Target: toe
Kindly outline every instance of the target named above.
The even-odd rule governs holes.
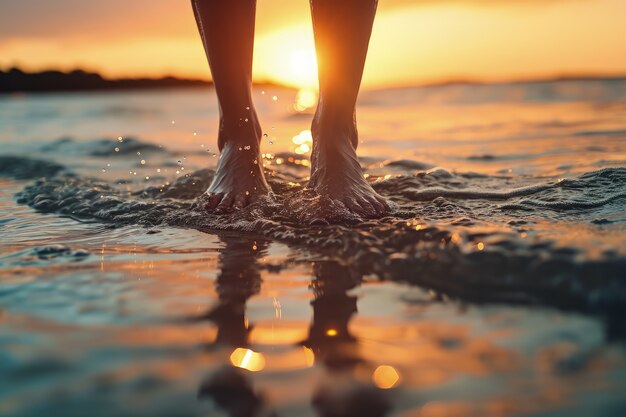
[[[350,211],[360,216],[366,216],[366,210],[354,199],[349,199],[344,202],[344,204],[348,209]]]
[[[217,213],[223,213],[228,212],[231,210],[234,199],[234,195],[228,194],[223,197],[223,198],[217,207],[216,210]]]
[[[238,194],[235,198],[234,200],[233,207],[235,210],[240,210],[246,206],[247,200],[246,202],[247,199],[245,194]]]
[[[208,197],[208,201],[206,205],[206,208],[212,210],[216,208],[221,201],[223,197],[223,193],[209,193]]]
[[[365,216],[367,217],[373,217],[379,214],[379,210],[370,202],[366,199],[362,199],[364,200],[359,201],[359,205],[363,208]]]
[[[384,213],[385,211],[385,207],[377,198],[373,197],[368,200],[373,209],[376,214],[376,215],[380,215]]]
[[[380,196],[376,196],[376,200],[382,207],[382,212],[385,213],[390,211],[391,209],[390,205],[389,204],[386,199]]]

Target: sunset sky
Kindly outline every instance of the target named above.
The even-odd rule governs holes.
[[[499,80],[585,74],[604,75],[626,74],[626,2],[622,0],[381,0],[363,83],[369,87],[396,86],[454,79]],[[49,68],[71,69],[79,67],[102,72],[105,76],[149,76],[172,75],[209,78],[208,68],[188,0],[118,0],[96,1],[72,0],[0,0],[0,67],[18,66],[30,70]],[[268,80],[309,87],[315,83],[314,51],[308,0],[258,0],[254,74],[257,81]]]

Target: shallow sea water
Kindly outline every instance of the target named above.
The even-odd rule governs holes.
[[[295,91],[279,89],[254,91],[265,130],[263,151],[275,198],[232,215],[216,216],[203,212],[201,194],[211,180],[214,165],[216,103],[212,90],[100,94],[0,96],[0,416],[142,416],[510,416],[620,416],[626,414],[626,365],[623,318],[626,308],[626,81],[607,80],[498,85],[458,85],[362,92],[359,109],[360,153],[368,180],[395,205],[393,214],[381,220],[363,222],[302,191],[309,172],[305,149],[310,112],[294,112]]]

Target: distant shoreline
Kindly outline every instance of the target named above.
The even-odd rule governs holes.
[[[6,71],[0,71],[0,94],[25,93],[87,92],[92,91],[102,92],[109,91],[148,90],[183,88],[212,87],[213,83],[207,80],[180,78],[171,76],[158,78],[130,78],[108,79],[97,73],[78,70],[67,72],[52,70],[37,72],[27,72],[17,68],[12,68]],[[266,86],[275,85],[268,83],[262,83]]]
[[[505,85],[536,84],[542,84],[562,82],[592,82],[609,81],[626,82],[626,74],[624,75],[570,75],[541,78],[515,79],[505,80],[496,80],[492,81],[484,80],[462,79],[443,81],[426,82],[418,84],[411,84],[404,86],[392,86],[367,89],[370,91],[395,90],[400,89],[424,88],[441,87],[463,85],[472,86]]]
[[[36,72],[27,72],[17,68],[12,68],[6,71],[0,70],[0,94],[27,93],[90,92],[149,90],[208,87],[213,87],[213,82],[206,80],[182,78],[171,76],[156,78],[124,78],[112,79],[106,78],[99,74],[78,69],[67,72],[52,70]],[[427,82],[420,84],[374,88],[367,90],[391,90],[407,88],[435,87],[461,85],[535,84],[556,82],[579,81],[626,81],[626,75],[607,76],[597,75],[566,75],[546,78],[492,81],[463,79],[435,82]],[[255,83],[255,87],[272,87],[297,88],[270,82]]]

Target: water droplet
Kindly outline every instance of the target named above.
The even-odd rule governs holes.
[[[251,148],[251,146],[249,145],[247,145],[243,148],[246,150],[250,150]]]
[[[265,95],[265,91],[261,91],[261,94],[264,95]]]
[[[273,131],[276,129],[275,126],[272,126],[271,129]]]
[[[148,180],[151,178],[148,176],[146,176],[145,179]]]
[[[106,172],[106,169],[103,168],[102,171],[103,173]]]
[[[180,171],[178,170],[177,169],[176,174],[180,174]]]
[[[269,136],[267,133],[263,133],[263,137],[266,138]]]
[[[193,132],[193,136],[197,136],[197,132]]]
[[[112,165],[109,163],[107,163],[107,167],[110,167]]]
[[[175,124],[175,121],[173,120],[172,119],[171,124]]]
[[[123,137],[120,136],[117,138],[118,142],[122,143],[124,141]]]
[[[269,141],[269,143],[271,146],[274,142],[273,141]]]
[[[249,120],[248,118],[245,118],[244,121],[245,122],[247,123]]]
[[[214,154],[213,152],[212,157],[216,157],[217,156],[215,152]]]
[[[161,169],[159,168],[156,170],[159,174],[161,171]]]
[[[136,154],[139,156],[140,154],[141,156],[141,152],[138,151]]]
[[[145,165],[146,163],[146,161],[142,159],[141,162],[140,160],[141,165]]]
[[[114,151],[115,149],[115,152],[119,152],[120,150],[120,148],[119,147],[115,147]]]
[[[180,160],[178,160],[177,163],[178,165],[182,165],[182,161]]]
[[[246,106],[246,110],[250,110],[250,107],[248,106]]]

